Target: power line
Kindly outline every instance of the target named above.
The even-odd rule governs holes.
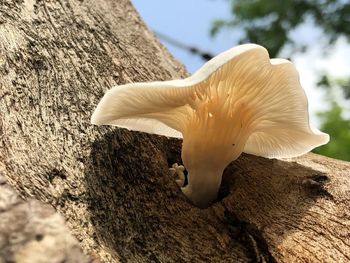
[[[155,31],[153,32],[161,39],[170,44],[179,48],[187,51],[193,54],[200,56],[202,59],[207,61],[213,58],[214,56],[214,55],[208,52],[203,51],[197,48],[183,43],[171,37],[159,32]]]

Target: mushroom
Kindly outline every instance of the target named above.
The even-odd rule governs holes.
[[[99,103],[91,118],[92,125],[113,125],[133,130],[179,138],[183,138],[182,153],[182,161],[188,172],[188,184],[180,189],[197,207],[208,207],[216,198],[221,182],[223,171],[228,164],[238,158],[242,152],[270,158],[285,158],[299,156],[329,141],[329,135],[311,127],[309,123],[307,98],[300,84],[297,70],[290,61],[282,59],[269,59],[269,54],[264,47],[254,44],[245,44],[230,49],[216,56],[190,77],[179,80],[133,83],[114,87],[107,92]]]

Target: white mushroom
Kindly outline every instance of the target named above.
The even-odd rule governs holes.
[[[256,44],[245,44],[231,49],[216,56],[190,77],[182,80],[161,81],[145,83],[133,83],[114,87],[105,94],[92,116],[91,122],[98,125],[107,124],[134,130],[174,137],[183,138],[182,159],[188,173],[188,185],[182,188],[183,193],[197,206],[206,207],[216,198],[223,171],[228,164],[239,157],[242,152],[272,158],[294,157],[310,151],[315,147],[325,144],[329,141],[329,135],[309,126],[307,98],[300,84],[298,73],[292,63],[283,59],[270,59],[266,49]]]

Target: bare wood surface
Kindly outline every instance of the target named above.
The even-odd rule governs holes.
[[[79,1],[75,0],[45,1],[33,0],[1,2],[0,8],[0,169],[22,197],[31,197],[50,204],[64,216],[72,233],[79,241],[86,254],[94,254],[104,262],[350,262],[350,191],[349,164],[311,154],[292,160],[271,160],[244,154],[226,169],[219,200],[210,208],[201,210],[189,204],[168,173],[168,165],[180,161],[181,142],[158,136],[105,127],[93,127],[89,122],[91,114],[98,101],[107,89],[115,85],[136,81],[171,79],[187,76],[184,68],[172,58],[147,29],[128,0],[99,0]]]

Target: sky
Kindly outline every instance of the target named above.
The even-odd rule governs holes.
[[[185,44],[195,47],[215,55],[232,47],[236,44],[242,33],[239,29],[224,30],[214,37],[210,37],[209,31],[213,20],[229,18],[230,16],[228,2],[223,0],[178,0],[174,1],[154,0],[132,0],[132,2],[149,28],[154,31],[161,33],[180,41]],[[319,72],[328,72],[334,76],[339,77],[350,74],[350,47],[343,38],[338,40],[333,50],[327,50],[328,55],[324,56],[324,46],[322,46],[322,36],[320,31],[316,29],[314,25],[308,24],[292,33],[294,38],[298,41],[311,44],[312,48],[306,53],[293,56],[292,59],[299,71],[301,83],[306,92],[309,102],[309,109],[311,121],[315,126],[319,126],[319,121],[316,115],[317,112],[327,109],[328,105],[325,101],[325,95],[323,91],[316,87]],[[161,39],[162,42],[175,57],[184,64],[189,72],[193,73],[203,65],[204,61],[198,56],[176,47]]]

